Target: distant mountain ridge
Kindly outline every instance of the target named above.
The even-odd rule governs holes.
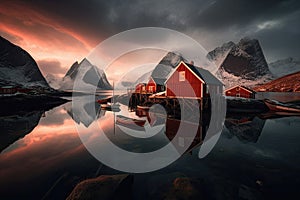
[[[12,43],[0,36],[0,86],[16,86],[29,88],[30,87],[37,87],[50,88],[47,82],[43,76],[37,64],[34,59],[30,55],[30,54],[20,47]]]
[[[289,58],[278,60],[274,62],[270,63],[269,64],[269,68],[274,77],[279,78],[277,77],[281,77],[290,74],[300,71],[300,60],[297,60],[291,57],[289,57]]]
[[[88,60],[85,57],[79,64],[77,61],[72,65],[63,78],[60,89],[63,90],[73,90],[74,82],[76,78],[80,83],[76,89],[83,90],[94,87],[96,86],[97,88],[106,90],[111,89],[113,88],[107,79],[105,72],[94,65]],[[97,82],[94,81],[99,81]]]
[[[279,78],[271,81],[269,82],[255,87],[254,90],[259,91],[279,92],[300,92],[300,72],[295,72],[297,73],[290,74]]]

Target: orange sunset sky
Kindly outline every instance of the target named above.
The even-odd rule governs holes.
[[[169,28],[184,33],[193,38],[209,51],[229,40],[236,42],[243,37],[247,36],[259,39],[267,60],[270,62],[291,56],[299,58],[300,33],[299,28],[300,10],[299,1],[258,1],[232,0],[224,1],[220,0],[178,1],[169,0],[152,2],[144,0],[138,1],[134,0],[129,2],[117,0],[107,1],[39,1],[1,0],[0,13],[0,35],[15,44],[20,46],[31,54],[37,62],[44,75],[53,74],[61,78],[75,61],[80,61],[85,57],[103,40],[117,33],[134,28],[151,26]]]

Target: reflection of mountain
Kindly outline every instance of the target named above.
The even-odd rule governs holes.
[[[16,115],[1,117],[0,120],[0,133],[1,131],[0,140],[0,152],[1,152],[7,147],[18,139],[23,137],[29,133],[37,126],[40,119],[44,111],[35,111],[33,112]]]
[[[53,98],[51,104],[47,104],[46,102],[37,101],[36,99],[23,99],[23,106],[29,109],[24,109],[20,108],[16,110],[13,108],[17,106],[13,104],[19,103],[18,100],[14,101],[14,99],[9,99],[10,103],[5,102],[5,100],[1,100],[1,104],[6,104],[6,110],[1,109],[0,124],[0,152],[16,141],[32,131],[38,124],[41,117],[44,112],[53,108],[66,102],[65,100],[57,98]]]
[[[98,103],[89,96],[82,96],[78,97],[73,97],[73,105],[77,105],[73,107],[71,102],[65,105],[64,108],[76,123],[80,124],[80,123],[84,124],[85,127],[88,127],[95,119],[100,118],[104,116],[106,111],[105,110],[101,110],[100,104]]]
[[[240,141],[247,142],[251,142],[255,143],[257,142],[262,131],[265,123],[265,120],[263,120],[257,117],[236,116],[228,118],[225,120],[225,124],[226,128],[230,131],[231,136],[236,136]]]

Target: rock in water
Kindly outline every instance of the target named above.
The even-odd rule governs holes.
[[[176,178],[173,182],[172,188],[169,190],[164,199],[169,200],[173,199],[192,200],[205,199],[204,196],[203,192],[201,188],[201,183],[200,181],[196,179],[192,179],[187,177],[178,177],[180,178]]]
[[[120,199],[132,199],[132,193],[133,175],[123,174],[125,175],[102,175],[96,178],[83,181],[78,184],[67,198],[67,200],[90,200],[99,199],[103,200]]]

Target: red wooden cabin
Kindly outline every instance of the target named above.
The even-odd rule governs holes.
[[[4,87],[0,87],[0,94],[13,94],[17,92],[17,88],[12,86],[2,86]]]
[[[226,90],[225,91],[225,95],[228,96],[236,97],[251,98],[255,98],[255,96],[256,92],[244,86],[238,85],[233,87],[232,87]]]
[[[135,90],[136,93],[145,93],[146,91],[146,85],[148,84],[144,83],[140,83],[136,85]]]
[[[220,81],[208,71],[202,68],[196,67],[194,65],[185,63],[186,62],[180,62],[173,72],[169,77],[166,82],[166,96],[170,97],[193,98],[199,98],[208,97],[210,92],[214,91],[213,92],[218,94],[223,92],[223,83]]]
[[[150,77],[150,78],[147,84],[146,89],[147,93],[156,93],[164,91],[165,89],[164,82],[165,84],[166,79],[156,78]]]

